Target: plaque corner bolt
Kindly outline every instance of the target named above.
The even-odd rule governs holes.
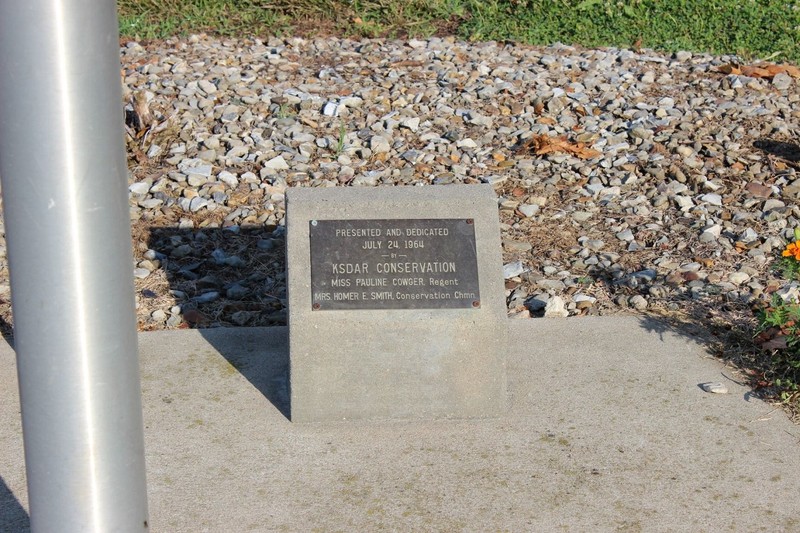
[[[472,307],[475,308],[479,308],[481,304],[482,303],[478,300],[476,300],[472,302]]]
[[[320,310],[321,308],[321,304],[319,303],[313,303],[312,306],[312,310]]]
[[[472,225],[474,223],[474,219],[470,218],[469,218],[465,220],[468,225]]]
[[[310,223],[312,226],[316,226],[318,225],[318,221],[316,220],[311,220]]]

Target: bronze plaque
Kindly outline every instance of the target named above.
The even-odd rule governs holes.
[[[480,308],[480,299],[474,224],[472,219],[380,219],[376,220],[310,220],[310,243],[312,310]]]

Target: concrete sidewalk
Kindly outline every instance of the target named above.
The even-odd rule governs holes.
[[[650,319],[630,317],[512,321],[510,325],[509,411],[494,419],[472,420],[353,422],[306,425],[292,424],[287,418],[287,328],[188,330],[140,334],[151,527],[158,532],[307,531],[800,531],[800,430],[780,411],[754,398],[721,363],[709,357],[702,344]],[[0,348],[0,532],[26,530],[27,504],[14,353],[5,343]],[[731,394],[715,395],[701,391],[699,382],[724,381]]]

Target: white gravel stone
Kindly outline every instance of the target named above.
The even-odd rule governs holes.
[[[724,384],[717,382],[709,382],[701,384],[701,386],[705,392],[717,394],[728,394],[728,389]]]
[[[420,122],[420,117],[411,117],[404,120],[400,122],[400,125],[412,131],[412,132],[416,132],[419,128]]]
[[[740,285],[749,281],[751,276],[744,272],[738,271],[740,272],[734,272],[728,275],[728,280],[735,285]]]
[[[722,206],[722,196],[718,194],[712,193],[702,195],[699,199],[703,202],[711,205]]]
[[[780,72],[773,77],[772,83],[775,88],[779,90],[787,90],[793,85],[794,81],[791,76],[784,72]]]
[[[132,194],[137,195],[144,195],[148,193],[152,185],[146,182],[137,182],[129,185],[129,190]]]
[[[322,114],[326,116],[334,117],[338,117],[340,112],[340,106],[333,102],[327,102],[324,106],[322,110]]]
[[[235,188],[238,186],[239,182],[236,176],[230,172],[226,171],[222,171],[217,176],[219,180],[224,183],[231,188]]]
[[[391,151],[391,146],[387,138],[379,135],[374,135],[370,140],[370,149],[374,154],[387,153]]]
[[[526,271],[525,267],[521,261],[516,262],[507,264],[504,265],[503,270],[504,278],[507,279],[513,278],[521,274]]]
[[[519,206],[518,205],[518,210],[525,216],[529,218],[534,216],[539,213],[540,209],[539,205],[524,204]]]
[[[709,243],[714,242],[721,236],[722,226],[719,224],[714,224],[704,229],[700,235],[699,240],[704,243]]]
[[[634,236],[633,232],[629,229],[626,229],[622,231],[617,233],[616,236],[619,239],[623,241],[629,242],[634,240]]]
[[[455,145],[459,148],[466,148],[473,149],[478,147],[477,143],[472,139],[470,138],[466,138],[457,141]]]
[[[205,79],[201,79],[198,83],[198,87],[204,92],[209,95],[216,93],[218,89],[213,83]]]
[[[566,308],[564,300],[559,296],[552,296],[547,302],[544,309],[544,315],[546,318],[563,317],[568,317],[569,313]]]
[[[635,295],[630,298],[628,302],[630,306],[638,310],[643,310],[648,307],[648,303],[646,299],[641,295]]]
[[[266,169],[275,170],[288,170],[290,167],[282,156],[277,156],[263,163],[262,168]]]

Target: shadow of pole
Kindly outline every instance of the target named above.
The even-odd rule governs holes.
[[[30,517],[18,500],[6,484],[2,477],[0,477],[0,531],[12,533],[23,532],[30,532]]]

